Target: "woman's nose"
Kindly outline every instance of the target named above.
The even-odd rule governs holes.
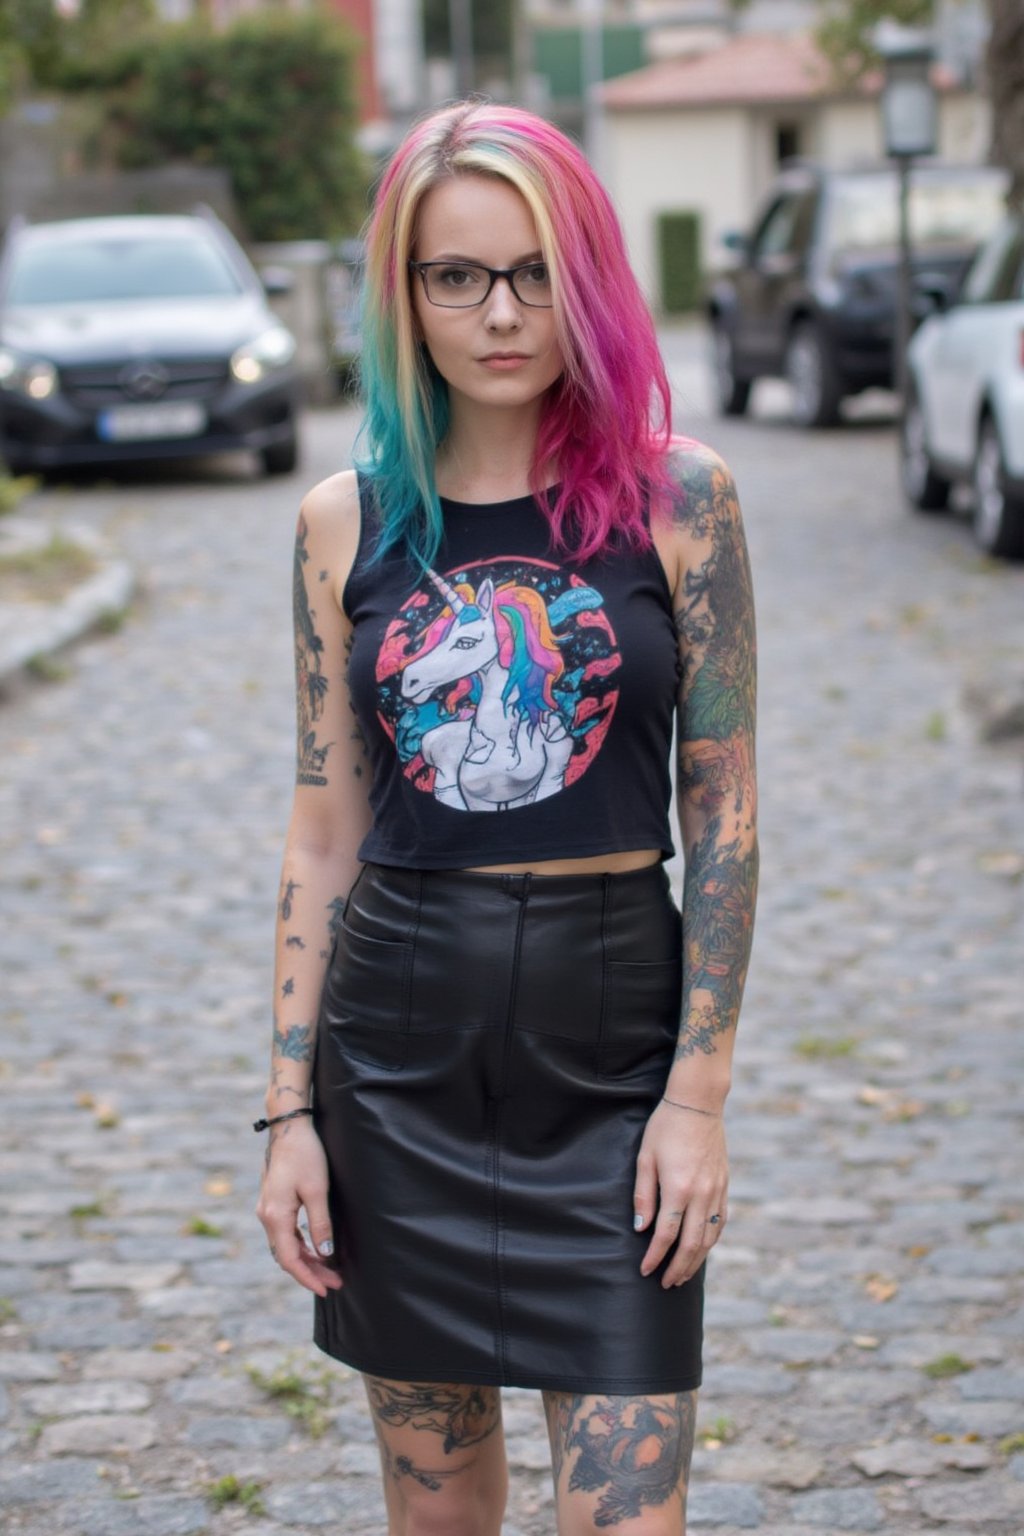
[[[498,277],[495,282],[487,301],[486,323],[493,325],[504,325],[521,322],[522,317],[519,303],[507,277]]]

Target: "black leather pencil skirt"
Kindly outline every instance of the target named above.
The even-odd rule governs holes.
[[[325,979],[314,1068],[314,1123],[326,1149],[337,1262],[345,1285],[315,1302],[315,1341],[322,1350],[362,1371],[397,1380],[460,1382],[628,1394],[689,1390],[700,1383],[703,1273],[668,1291],[638,1270],[651,1235],[632,1230],[636,1156],[646,1121],[663,1091],[677,1034],[681,985],[681,924],[662,865],[624,874],[552,876],[404,870],[367,864],[351,893]]]

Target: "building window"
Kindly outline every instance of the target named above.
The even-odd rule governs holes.
[[[786,160],[797,158],[802,154],[801,133],[801,128],[798,123],[788,122],[776,123],[775,133],[776,147],[776,162],[781,165]]]

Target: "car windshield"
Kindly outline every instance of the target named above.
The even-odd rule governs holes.
[[[991,176],[942,178],[923,176],[913,179],[910,186],[909,217],[911,239],[916,248],[974,245],[987,237],[1005,211],[1005,186],[1001,177]],[[896,248],[899,242],[899,213],[896,175],[872,175],[841,177],[833,187],[828,218],[827,245],[834,251],[842,252]]]
[[[245,291],[225,256],[212,240],[158,235],[118,236],[95,235],[74,239],[27,239],[15,249],[5,301],[11,305],[27,305],[234,296]]]

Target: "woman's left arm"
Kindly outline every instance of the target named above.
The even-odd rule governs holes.
[[[683,897],[683,999],[678,1043],[662,1100],[648,1122],[638,1160],[636,1208],[642,1230],[657,1216],[641,1269],[649,1274],[675,1245],[661,1284],[680,1284],[697,1270],[727,1222],[728,1168],[722,1114],[731,1079],[732,1050],[751,948],[758,877],[755,762],[756,650],[752,584],[741,515],[732,475],[716,454],[702,445],[690,444],[675,453],[674,464],[680,491],[673,513],[673,546],[678,570],[673,597],[681,660],[677,713],[677,798],[686,867]]]

